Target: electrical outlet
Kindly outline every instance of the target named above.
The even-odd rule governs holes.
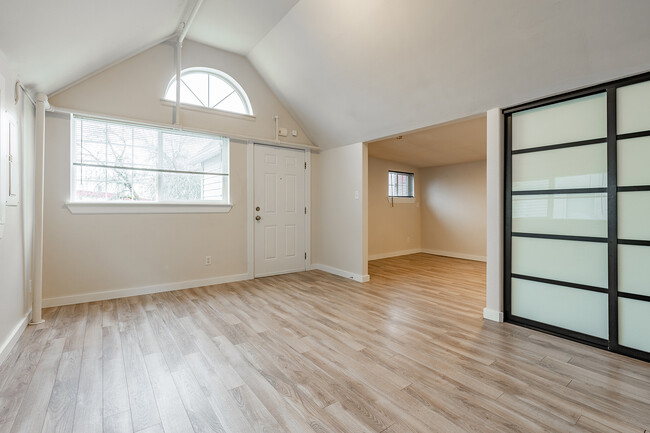
[[[205,256],[205,265],[207,266],[212,264],[212,260],[211,256]]]

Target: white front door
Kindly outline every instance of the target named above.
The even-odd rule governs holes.
[[[305,151],[256,144],[254,153],[255,173],[254,199],[255,237],[255,277],[302,271],[306,270],[305,247]]]

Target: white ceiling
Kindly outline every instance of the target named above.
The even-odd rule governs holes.
[[[19,72],[22,81],[34,90],[51,93],[130,55],[138,52],[156,42],[174,35],[182,21],[187,18],[196,0],[2,0],[0,7],[0,50],[8,60],[11,67]],[[214,47],[245,55],[282,19],[299,0],[204,0],[186,37]]]
[[[482,113],[493,107],[505,107],[552,94],[644,71],[650,70],[650,0],[415,0],[399,1],[377,0],[300,0],[251,52],[249,58],[277,95],[305,127],[314,143],[325,148],[366,141]]]
[[[369,143],[368,148],[369,156],[398,162],[421,168],[486,160],[486,115],[473,118],[449,123]]]
[[[326,148],[370,140],[474,115],[495,107],[503,107],[595,83],[650,70],[650,24],[650,0],[405,0],[206,0],[188,36],[206,44],[246,55],[316,145]],[[36,90],[50,93],[173,33],[195,0],[2,0],[0,11],[0,48],[24,83]]]
[[[204,0],[199,12],[191,27],[187,37],[202,43],[225,50],[245,55],[277,24],[299,0]]]
[[[35,90],[50,93],[76,80],[174,33],[187,7],[187,0],[2,0],[0,4],[0,47],[11,67],[18,72],[22,81]]]

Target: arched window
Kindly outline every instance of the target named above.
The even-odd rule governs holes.
[[[221,71],[204,68],[189,68],[181,71],[181,83],[180,102],[185,104],[249,115],[253,114],[249,100],[243,89],[232,77]],[[164,98],[171,101],[176,101],[176,76],[174,76],[168,86]]]

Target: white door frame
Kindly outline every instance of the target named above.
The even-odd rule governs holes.
[[[305,181],[305,205],[307,209],[307,213],[305,216],[305,248],[307,256],[305,263],[305,270],[311,270],[311,164],[311,150],[307,148],[285,146],[273,143],[266,143],[252,140],[248,140],[247,145],[247,216],[249,223],[247,226],[247,275],[248,279],[254,279],[255,271],[255,241],[254,198],[255,173],[254,148],[255,144],[260,145],[271,146],[304,151],[306,165],[304,183]]]

